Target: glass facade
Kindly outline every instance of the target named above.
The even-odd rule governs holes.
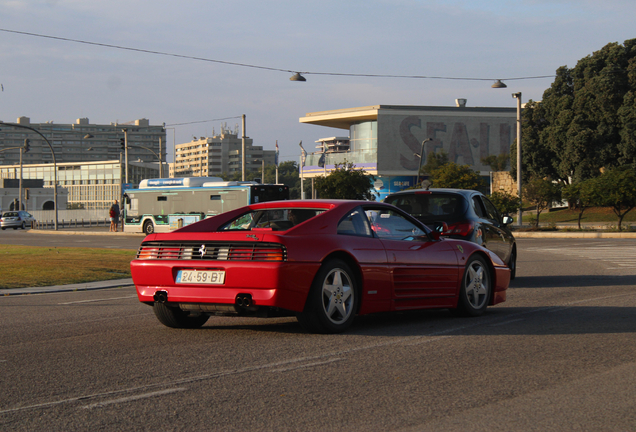
[[[362,152],[374,150],[377,150],[377,121],[368,121],[350,125],[350,150],[356,152]]]
[[[306,166],[330,166],[347,162],[352,163],[357,166],[361,166],[364,164],[377,164],[377,148],[378,144],[377,133],[377,120],[369,121],[352,124],[350,127],[350,147],[348,151],[339,153],[328,153],[323,156],[322,152],[308,154],[305,163]]]

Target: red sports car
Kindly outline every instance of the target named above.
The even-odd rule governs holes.
[[[306,331],[324,333],[340,333],[350,326],[356,314],[431,308],[448,308],[467,316],[481,315],[487,306],[504,302],[511,272],[495,254],[476,244],[461,240],[444,239],[407,213],[391,205],[376,202],[331,200],[301,200],[271,202],[255,204],[212,217],[170,233],[152,234],[145,238],[131,264],[132,275],[140,301],[152,306],[159,321],[168,327],[183,328],[200,328],[211,315],[268,316],[295,316]]]

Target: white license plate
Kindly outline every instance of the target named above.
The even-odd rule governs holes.
[[[225,275],[225,271],[214,271],[192,270],[180,270],[177,275],[176,283],[183,284],[224,284]]]

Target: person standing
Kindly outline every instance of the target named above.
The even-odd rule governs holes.
[[[120,210],[117,199],[115,200],[109,211],[110,221],[110,232],[116,232],[118,231],[118,227],[120,215]]]

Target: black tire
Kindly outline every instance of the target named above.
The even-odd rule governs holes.
[[[21,226],[21,230],[22,228],[24,231],[25,227],[25,223],[23,222]]]
[[[516,249],[513,249],[508,264],[507,264],[511,271],[510,276],[510,280],[514,280],[516,276],[516,268],[517,256]]]
[[[334,259],[324,263],[318,271],[308,295],[303,313],[296,314],[298,321],[306,331],[314,333],[339,333],[344,331],[353,323],[359,302],[359,292],[354,274],[350,267],[342,260]]]
[[[490,269],[484,258],[480,256],[472,256],[466,265],[460,289],[457,309],[454,311],[461,316],[478,316],[484,313],[490,301],[492,293],[492,281]]]
[[[194,329],[199,328],[205,324],[209,318],[209,316],[204,314],[191,316],[190,313],[182,310],[177,307],[172,307],[168,306],[163,303],[155,302],[153,306],[153,311],[160,322],[164,325],[171,328]]]
[[[148,221],[144,222],[143,228],[143,232],[147,235],[153,234],[154,232],[154,225],[152,221],[146,220]]]

